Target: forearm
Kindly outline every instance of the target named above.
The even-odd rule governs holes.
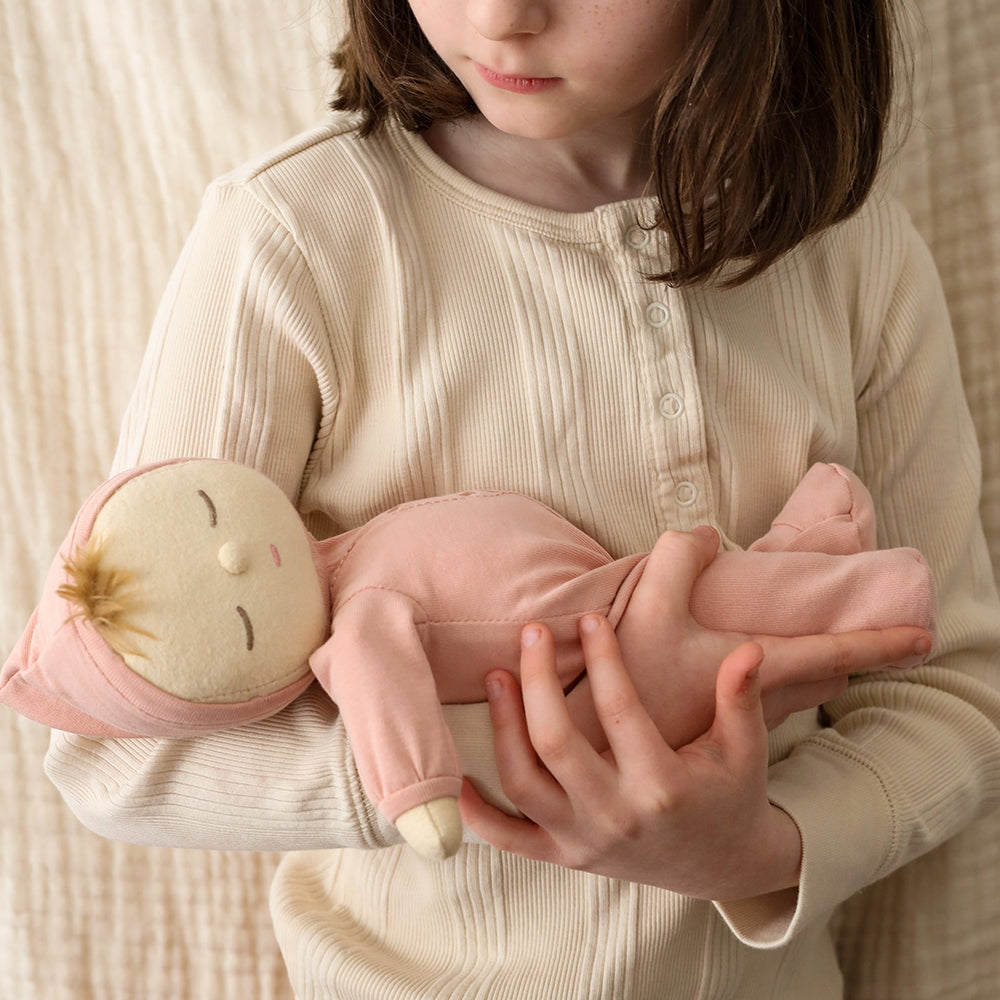
[[[129,739],[102,740],[54,732],[45,763],[46,772],[78,819],[92,831],[111,839],[159,846],[283,851],[340,847],[372,848],[395,842],[396,836],[371,805],[360,784],[341,721],[326,695],[315,685],[274,718],[224,732],[180,740]]]
[[[116,455],[116,467],[185,456],[226,458],[259,468],[297,502],[324,406],[333,386],[320,372],[328,339],[306,261],[267,209],[241,189],[223,186],[212,189],[160,307]],[[107,837],[141,842],[193,846],[287,849],[337,845],[368,846],[382,842],[379,822],[360,789],[342,725],[327,697],[311,691],[271,719],[232,730],[180,740],[95,740],[55,733],[47,761],[47,772],[84,823]]]
[[[825,705],[830,726],[807,737],[786,759],[772,767],[768,794],[793,817],[804,838],[803,877],[794,909],[762,919],[765,909],[755,902],[723,909],[739,936],[757,945],[779,945],[818,915],[954,835],[1000,801],[1000,609],[978,513],[978,455],[975,436],[961,393],[961,382],[942,297],[925,249],[914,240],[866,370],[859,374],[857,471],[875,499],[880,546],[915,545],[927,558],[939,587],[939,640],[936,660],[915,671],[857,678],[846,693]]]

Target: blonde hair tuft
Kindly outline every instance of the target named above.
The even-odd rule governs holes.
[[[68,581],[57,589],[57,594],[77,609],[69,619],[82,618],[90,623],[109,646],[120,655],[144,655],[133,646],[131,637],[138,635],[152,639],[156,637],[135,624],[133,617],[143,604],[138,596],[134,575],[130,570],[108,564],[103,541],[99,536],[93,535],[83,544],[64,563]]]

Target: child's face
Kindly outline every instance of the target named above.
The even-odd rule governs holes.
[[[141,604],[134,623],[157,638],[129,637],[142,656],[124,655],[129,666],[156,686],[191,701],[237,702],[278,690],[306,673],[308,657],[328,635],[328,619],[320,582],[305,529],[295,509],[278,487],[252,469],[221,462],[191,461],[159,468],[131,480],[109,499],[95,523],[109,565],[127,568],[133,573]]]
[[[607,123],[619,122],[637,134],[648,118],[651,105],[685,45],[697,0],[409,0],[413,13],[432,46],[470,93],[485,118],[499,130],[520,136],[543,139],[568,137]]]

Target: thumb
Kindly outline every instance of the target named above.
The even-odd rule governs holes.
[[[712,738],[731,767],[738,770],[746,766],[756,766],[762,758],[767,759],[767,729],[764,720],[759,673],[764,654],[762,647],[754,642],[746,642],[735,649],[723,660],[718,672],[716,684],[716,713],[711,732]]]
[[[667,615],[674,618],[688,620],[691,591],[699,575],[712,562],[719,550],[719,534],[709,526],[701,526],[689,532],[670,530],[660,536],[649,555],[644,571],[633,596],[634,603],[651,602],[648,612]]]

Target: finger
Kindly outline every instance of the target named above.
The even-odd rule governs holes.
[[[524,813],[531,814],[531,801],[548,796],[553,801],[564,795],[557,783],[540,763],[530,738],[518,681],[506,671],[494,671],[487,675],[486,686],[491,724],[493,728],[494,748],[497,770],[504,793]]]
[[[767,761],[767,731],[764,724],[759,674],[764,652],[759,643],[749,642],[741,645],[731,652],[720,665],[716,683],[716,716],[708,738],[718,746],[722,756],[735,771],[739,772]]]
[[[787,685],[769,693],[764,702],[764,712],[765,724],[769,730],[774,729],[792,715],[799,712],[816,709],[820,706],[837,698],[845,692],[848,686],[848,678],[844,676],[821,681]]]
[[[887,669],[910,669],[925,661],[931,649],[931,637],[925,630],[915,627],[899,626],[886,629],[788,638],[764,636],[754,637],[764,650],[764,661],[761,671],[764,690],[772,690],[781,686],[847,677],[852,674]]]
[[[666,531],[657,541],[649,556],[645,570],[632,598],[633,602],[655,601],[660,613],[676,617],[678,621],[687,619],[689,615],[690,595],[697,578],[716,556],[719,548],[719,537],[717,532],[709,526],[701,526],[690,532]]]
[[[469,781],[465,778],[459,800],[459,807],[464,825],[478,837],[497,848],[539,860],[547,859],[546,848],[551,846],[551,839],[545,831],[529,820],[511,816],[485,802]]]
[[[673,753],[663,740],[655,724],[642,704],[625,666],[614,631],[607,619],[600,615],[590,614],[580,620],[580,636],[595,710],[618,768],[625,773],[655,762],[659,765],[664,754],[673,759]]]
[[[531,624],[522,631],[521,684],[527,730],[536,754],[548,770],[565,789],[592,786],[594,768],[604,763],[573,721],[557,671],[553,635],[544,625]]]

